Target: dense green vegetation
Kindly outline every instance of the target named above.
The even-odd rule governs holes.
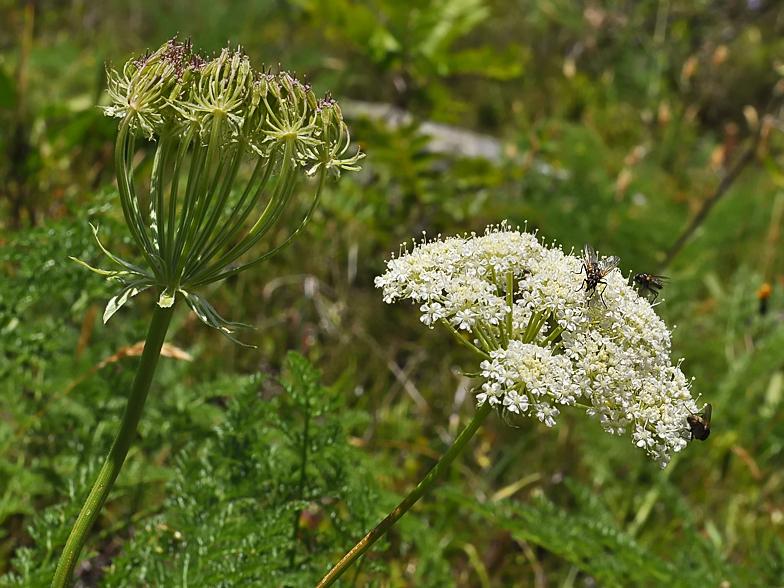
[[[713,403],[712,436],[691,445],[662,471],[625,437],[613,438],[581,413],[565,411],[551,430],[532,418],[511,427],[492,415],[447,477],[341,583],[346,586],[776,586],[784,575],[784,309],[780,231],[784,209],[784,144],[779,106],[784,95],[784,7],[764,0],[599,2],[448,0],[358,3],[346,0],[142,2],[3,4],[0,11],[0,585],[48,586],[65,538],[117,428],[155,298],[147,292],[132,300],[104,327],[99,316],[116,289],[68,258],[107,267],[88,223],[99,225],[104,244],[124,259],[138,258],[117,201],[112,158],[117,125],[94,106],[106,103],[104,62],[119,63],[180,33],[210,54],[239,43],[252,59],[306,75],[318,96],[331,90],[364,152],[363,170],[331,184],[305,234],[275,259],[206,290],[222,317],[256,326],[240,336],[258,349],[240,348],[202,324],[185,305],[178,307],[134,446],[76,571],[84,586],[232,586],[251,578],[260,586],[312,586],[421,479],[475,412],[468,377],[477,362],[443,330],[428,330],[410,305],[384,305],[372,282],[402,240],[475,231],[507,218],[571,249],[590,241],[600,252],[618,254],[623,272],[663,273],[671,278],[656,309],[674,330],[673,351],[703,401]],[[490,136],[497,141],[492,157],[467,157],[438,147],[432,122],[459,127],[463,147]],[[681,248],[667,255],[727,177],[732,180]],[[396,124],[367,114],[367,102],[394,106],[412,115]],[[141,148],[136,169],[149,172],[152,149]]]

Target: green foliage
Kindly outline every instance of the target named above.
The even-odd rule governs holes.
[[[345,545],[365,531],[377,515],[378,488],[363,456],[348,444],[346,434],[359,423],[357,414],[335,412],[342,404],[339,390],[321,387],[317,372],[300,356],[291,354],[287,363],[288,376],[281,381],[282,390],[258,378],[251,378],[229,402],[225,419],[204,442],[191,445],[177,457],[173,478],[167,486],[166,514],[145,521],[113,564],[105,579],[105,586],[188,585],[232,586],[252,580],[268,585],[315,585],[334,557],[335,545]]]
[[[66,258],[71,251],[91,259],[97,255],[97,248],[88,225],[73,225],[70,221],[65,227],[55,222],[41,228],[15,234],[0,250],[0,270],[4,274],[0,284],[0,409],[4,417],[0,421],[0,470],[8,484],[0,501],[0,524],[18,515],[32,515],[41,502],[48,503],[55,488],[65,488],[79,460],[61,455],[64,444],[59,439],[69,440],[74,448],[73,433],[82,425],[93,429],[100,420],[106,404],[92,402],[78,394],[56,412],[39,411],[46,399],[67,387],[74,377],[95,359],[89,351],[77,358],[93,325],[96,312],[89,309],[108,292],[104,284],[86,277],[76,264]],[[92,209],[85,211],[87,218],[104,211],[105,196],[97,195]],[[119,331],[115,343],[124,336]]]
[[[109,291],[101,281],[85,276],[80,267],[66,258],[71,252],[93,259],[100,255],[88,223],[75,225],[69,220],[66,226],[56,223],[34,230],[17,233],[0,250],[0,264],[5,278],[0,282],[0,327],[3,335],[0,359],[0,378],[33,373],[46,368],[45,362],[55,360],[64,349],[74,348],[78,333],[78,322],[89,305]],[[84,218],[95,220],[108,210],[108,199],[106,195],[97,195]]]
[[[490,15],[490,5],[483,0],[433,0],[415,3],[384,1],[368,6],[348,1],[297,0],[296,4],[311,18],[309,24],[327,39],[345,52],[354,66],[343,73],[350,86],[367,86],[364,76],[381,76],[381,83],[369,89],[371,93],[394,87],[399,93],[399,103],[428,110],[434,106],[440,120],[455,122],[462,118],[472,107],[451,92],[448,80],[456,76],[471,76],[483,81],[490,80],[500,81],[519,78],[529,57],[527,49],[520,42],[508,43],[503,46],[492,42],[478,42],[473,37],[477,29]]]
[[[589,241],[603,254],[618,254],[624,271],[652,271],[746,147],[753,131],[751,110],[777,118],[762,148],[669,267],[658,313],[676,329],[672,345],[697,393],[714,406],[713,435],[704,443],[692,445],[662,474],[627,441],[604,434],[596,423],[566,411],[555,430],[527,421],[515,429],[491,419],[435,497],[425,498],[394,530],[385,549],[371,550],[356,582],[400,586],[608,585],[777,585],[784,571],[781,537],[784,458],[782,335],[781,195],[784,145],[773,89],[782,76],[779,2],[644,1],[575,3],[567,0],[388,2],[154,2],[56,6],[41,11],[23,39],[24,5],[12,7],[0,27],[12,46],[0,56],[0,307],[0,566],[20,585],[44,586],[77,508],[117,426],[136,359],[114,362],[79,380],[100,362],[139,340],[155,297],[142,293],[105,328],[95,315],[111,295],[103,281],[64,259],[68,255],[101,264],[87,222],[99,223],[108,245],[132,257],[111,188],[94,195],[111,177],[114,125],[98,111],[105,59],[119,64],[179,32],[211,51],[241,43],[252,59],[304,73],[318,95],[331,88],[367,158],[358,177],[329,185],[305,237],[264,267],[230,279],[208,296],[218,311],[259,328],[247,336],[260,350],[242,351],[204,331],[186,312],[174,317],[171,342],[196,358],[191,364],[163,358],[130,458],[90,543],[94,573],[107,566],[114,586],[125,572],[180,585],[187,565],[190,586],[221,568],[232,578],[281,575],[268,583],[313,583],[429,469],[473,409],[465,374],[478,368],[443,332],[425,330],[409,307],[383,305],[371,282],[401,240],[475,230],[507,218],[571,248]],[[273,373],[291,348],[300,350],[324,372],[330,398],[308,405],[259,379],[242,374]],[[420,131],[425,118],[496,138],[500,159],[467,159],[436,151]],[[395,128],[353,114],[348,98],[405,108],[414,117]],[[305,413],[326,410],[309,425],[324,459],[306,461],[306,485],[298,486]],[[376,503],[347,501],[363,482],[377,493]],[[765,281],[774,287],[764,315],[756,292]]]
[[[694,518],[682,502],[675,499],[672,526],[675,536],[670,544],[654,549],[648,543],[650,536],[639,540],[621,528],[607,505],[586,487],[574,481],[567,481],[568,496],[575,503],[568,509],[558,506],[541,492],[535,493],[529,503],[519,503],[513,500],[471,501],[452,490],[441,492],[442,496],[473,512],[509,533],[514,540],[539,546],[548,552],[542,558],[546,565],[553,556],[568,562],[581,573],[608,587],[645,586],[669,586],[686,588],[703,583],[717,586],[722,584],[750,586],[775,585],[780,578],[781,544],[777,539],[774,552],[766,552],[766,563],[752,569],[730,562],[710,539],[696,531]],[[664,490],[671,501],[675,496],[671,487]]]
[[[363,422],[361,414],[340,410],[344,402],[338,388],[327,389],[318,383],[319,375],[302,356],[291,354],[286,364],[287,376],[278,384],[256,377],[214,383],[211,393],[227,400],[226,417],[208,434],[195,438],[177,454],[167,493],[164,514],[134,520],[135,532],[104,577],[104,586],[191,585],[232,586],[252,579],[269,584],[298,586],[317,583],[341,549],[366,532],[382,513],[378,506],[386,501],[367,458],[348,442],[347,433]],[[19,550],[13,564],[20,576],[7,576],[6,581],[26,586],[49,585],[53,546],[60,545],[67,534],[69,520],[78,508],[77,500],[48,509],[34,524],[32,537],[38,550]],[[70,496],[78,495],[86,489],[81,485]]]
[[[100,466],[99,460],[94,458],[74,471],[69,478],[68,491],[64,501],[43,510],[34,517],[28,530],[30,535],[31,547],[21,547],[17,549],[12,563],[16,572],[4,574],[0,577],[0,583],[4,586],[42,587],[50,586],[61,548],[67,539],[73,522],[79,513],[84,495],[88,493]]]

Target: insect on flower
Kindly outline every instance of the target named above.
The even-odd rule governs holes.
[[[638,286],[640,294],[647,297],[651,294],[653,294],[652,302],[654,302],[658,296],[659,292],[669,280],[669,278],[665,276],[646,274],[648,273],[638,273],[633,276],[633,280]]]
[[[586,276],[581,287],[584,287],[589,298],[590,299],[596,291],[597,285],[604,284],[606,289],[606,283],[604,279],[609,273],[619,265],[621,259],[617,256],[610,256],[600,261],[594,249],[589,243],[584,243],[584,261],[580,274],[584,269]],[[602,298],[602,303],[606,306]]]
[[[710,427],[712,411],[712,406],[709,402],[704,408],[702,413],[688,415],[686,418],[691,430],[692,437],[702,441],[706,440],[710,434]]]

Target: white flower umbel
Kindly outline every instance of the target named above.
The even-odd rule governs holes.
[[[698,410],[680,366],[670,363],[670,332],[647,301],[631,288],[618,270],[610,272],[595,292],[585,292],[582,260],[557,248],[543,246],[534,235],[510,229],[504,224],[486,229],[485,234],[424,241],[387,262],[387,273],[375,279],[387,303],[407,298],[420,305],[422,322],[431,327],[438,321],[450,329],[457,338],[484,359],[479,366],[484,380],[476,395],[479,406],[488,403],[503,412],[535,417],[552,427],[562,405],[577,406],[598,419],[605,431],[620,435],[630,431],[634,444],[644,449],[665,468],[672,453],[683,449],[691,437],[687,417]]]

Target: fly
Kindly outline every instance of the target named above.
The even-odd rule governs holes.
[[[653,275],[645,273],[638,273],[633,276],[633,280],[639,288],[640,294],[646,297],[653,293],[653,298],[650,302],[654,302],[658,296],[659,292],[669,280],[669,278],[665,276]]]
[[[709,403],[705,405],[702,413],[688,415],[686,418],[691,430],[692,439],[697,439],[703,441],[709,437],[710,433],[710,427],[712,412],[712,405]]]
[[[607,282],[603,279],[620,264],[620,257],[612,255],[600,261],[593,247],[588,243],[584,243],[584,257],[583,266],[580,273],[585,270],[585,278],[581,287],[584,287],[589,300],[596,292],[597,287],[601,284],[605,285],[602,292],[606,289]],[[604,302],[600,291],[600,299]]]

